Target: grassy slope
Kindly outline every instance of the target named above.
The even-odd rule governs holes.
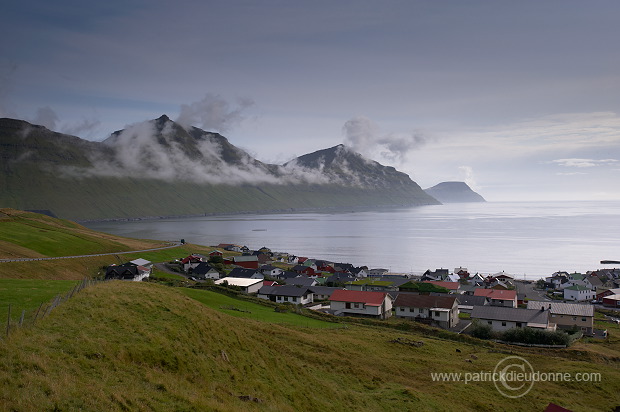
[[[163,242],[123,238],[94,231],[70,221],[52,218],[41,214],[31,213],[10,209],[0,209],[0,258],[39,257],[49,257],[126,251],[150,248],[161,246]]]
[[[268,410],[273,411],[332,410],[542,410],[551,401],[577,410],[609,410],[620,403],[617,383],[620,376],[619,362],[569,351],[521,353],[540,371],[603,371],[602,384],[538,383],[527,396],[514,400],[500,396],[492,384],[431,383],[430,370],[447,372],[491,370],[506,354],[488,352],[486,347],[448,341],[380,328],[354,326],[344,329],[313,329],[271,324],[219,313],[174,289],[146,283],[108,282],[85,290],[58,308],[35,327],[18,331],[0,345],[0,410],[71,410]],[[407,337],[425,342],[420,348],[390,343],[396,337]],[[259,397],[260,403],[242,401],[239,396]],[[473,364],[463,360],[473,352],[479,357]]]

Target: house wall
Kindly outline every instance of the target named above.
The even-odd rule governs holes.
[[[304,297],[304,296],[299,297],[289,296],[276,296],[276,302],[279,303],[289,303],[305,305],[305,304],[314,302],[313,301],[313,294],[310,293]]]
[[[458,307],[455,306],[451,311],[434,311],[427,308],[418,308],[397,306],[395,309],[395,317],[408,318],[412,319],[418,317],[425,319],[431,319],[439,324],[442,328],[449,328],[455,326],[458,322]]]
[[[579,301],[588,300],[593,300],[596,295],[592,290],[578,290],[564,289],[564,299],[569,300]]]
[[[517,306],[517,302],[516,298],[513,300],[493,299],[491,299],[490,304],[490,305],[497,306],[509,307],[516,308]]]
[[[556,314],[550,313],[550,322],[557,324],[557,326],[563,329],[569,329],[575,326],[579,327],[582,331],[582,332],[590,334],[593,329],[593,317],[574,316],[570,315]]]
[[[479,322],[483,325],[490,325],[494,331],[503,331],[514,328],[518,327],[516,322],[512,321],[508,321],[492,320],[479,318]],[[526,327],[526,323],[521,323],[521,327]]]
[[[359,307],[357,309],[354,303],[350,303],[350,308],[347,308],[345,302],[331,301],[330,304],[330,309],[349,315],[367,316],[380,317],[382,314],[381,310],[381,306],[369,306],[359,303]]]
[[[262,282],[256,282],[258,283],[249,286],[245,288],[246,293],[256,293],[261,288],[263,283]]]

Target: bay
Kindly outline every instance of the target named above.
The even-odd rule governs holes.
[[[559,270],[582,273],[604,267],[599,261],[607,259],[620,260],[620,202],[496,202],[449,204],[417,207],[356,211],[224,215],[147,220],[92,222],[84,224],[92,229],[123,236],[164,240],[179,240],[208,246],[223,243],[236,243],[254,249],[266,246],[275,251],[284,251],[300,256],[384,268],[396,273],[421,273],[428,269],[466,267],[472,273],[492,274],[503,271],[519,278],[538,279]]]

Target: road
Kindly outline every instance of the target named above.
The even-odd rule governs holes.
[[[173,245],[156,248],[147,249],[130,251],[98,254],[66,256],[58,257],[29,258],[4,259],[0,259],[0,263],[11,262],[34,261],[52,260],[61,259],[82,258],[86,257],[105,256],[113,255],[128,254],[144,252],[155,251],[173,248],[181,245],[181,242]]]
[[[516,285],[518,294],[524,294],[529,300],[544,301],[549,301],[550,299],[546,297],[546,294],[544,290],[538,290],[534,288],[535,284],[534,282],[530,283],[516,281]]]

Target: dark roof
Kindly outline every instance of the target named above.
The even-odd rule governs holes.
[[[302,277],[287,278],[285,281],[287,285],[289,285],[310,286],[316,282],[314,279],[304,276],[300,276]]]
[[[451,309],[454,305],[456,301],[458,305],[458,301],[456,297],[410,294],[400,293],[394,302],[393,306],[398,306],[422,308],[442,308]]]
[[[481,296],[466,295],[460,294],[456,296],[459,302],[459,305],[468,306],[484,306],[486,303],[486,297]],[[439,293],[433,292],[429,294],[432,296],[440,296],[455,297],[455,295],[453,294]]]
[[[259,291],[259,293],[272,295],[279,296],[283,296],[300,297],[312,292],[310,291],[308,287],[300,287],[293,285],[284,285],[282,286],[273,286],[271,290],[267,293],[263,293],[262,291],[265,286],[262,287]]]
[[[321,286],[310,286],[309,288],[312,293],[323,295],[331,295],[335,290],[342,289],[342,288],[333,287]]]
[[[516,308],[496,306],[474,306],[472,311],[471,318],[476,318],[493,320],[510,321],[528,323],[548,324],[549,310],[539,310]]]
[[[228,277],[245,278],[250,278],[258,272],[254,269],[250,269],[237,267],[232,269],[230,273],[227,275]]]
[[[139,275],[139,266],[132,264],[123,264],[121,265],[116,265],[108,266],[105,277],[108,279],[112,278],[119,279],[132,279]]]
[[[300,274],[296,272],[290,271],[283,271],[282,273],[278,275],[279,278],[284,279],[288,279],[293,278],[300,277]]]
[[[201,262],[200,264],[195,267],[192,271],[192,274],[197,275],[201,275],[206,274],[210,271],[215,270],[211,265],[205,262]]]

